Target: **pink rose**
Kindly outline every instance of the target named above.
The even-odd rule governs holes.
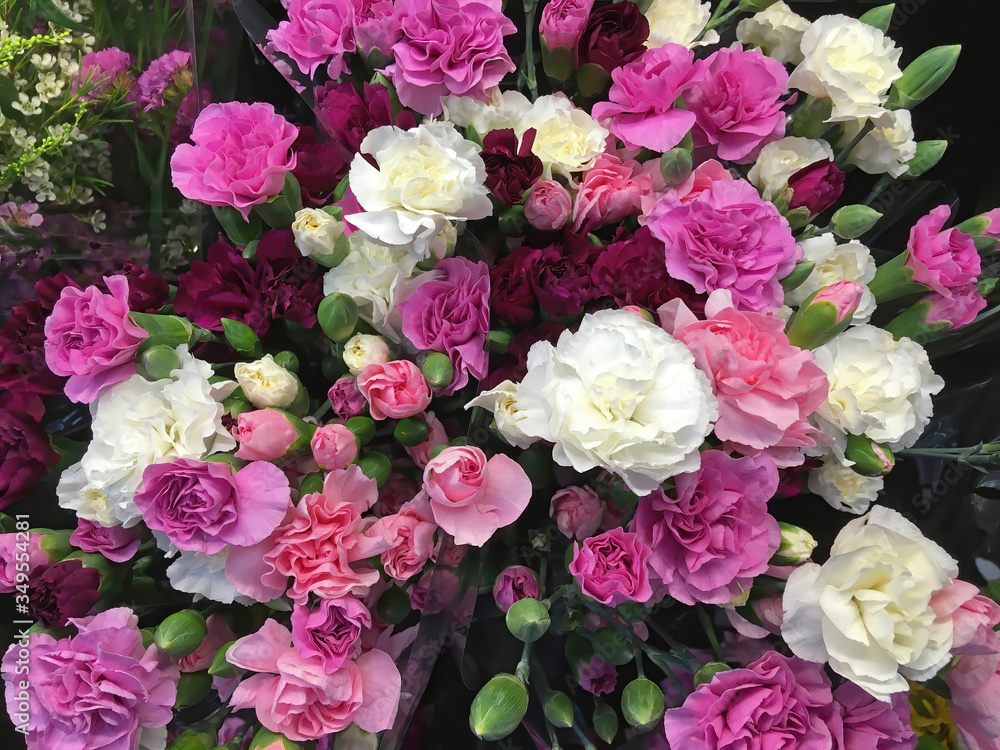
[[[443,395],[449,395],[467,385],[470,375],[480,380],[487,374],[485,346],[489,325],[489,301],[490,287],[489,268],[485,262],[475,263],[460,256],[439,261],[432,270],[422,276],[430,279],[419,284],[413,293],[398,304],[398,311],[402,318],[402,333],[419,349],[447,353],[454,370],[454,379],[440,390]]]
[[[290,149],[298,135],[297,128],[276,112],[271,104],[228,102],[209,104],[196,118],[190,137],[193,144],[182,144],[175,149],[170,162],[172,184],[186,197],[213,206],[236,208],[247,221],[253,205],[261,204],[282,191],[287,173],[296,167],[296,156]]]
[[[288,0],[284,3],[289,18],[267,33],[267,39],[274,48],[294,61],[301,72],[312,77],[321,65],[326,64],[326,71],[331,79],[338,79],[346,69],[343,58],[345,53],[354,53],[356,46],[353,30],[356,12],[355,4],[347,0]]]
[[[402,104],[424,115],[434,116],[442,113],[441,98],[450,94],[488,101],[487,90],[500,82],[506,74],[517,69],[504,47],[503,36],[516,33],[516,26],[500,12],[501,0],[397,0],[395,7],[400,25],[401,39],[393,45],[394,62],[385,71],[392,81]]]
[[[358,390],[355,377],[347,376],[339,379],[329,388],[328,396],[335,414],[340,418],[345,420],[351,417],[360,415],[364,410],[366,404],[364,395]]]
[[[402,506],[396,514],[382,516],[372,526],[368,532],[369,536],[380,537],[385,541],[387,548],[381,555],[381,561],[387,574],[397,581],[406,581],[421,571],[426,563],[434,557],[435,553],[434,537],[437,530],[426,496],[419,495]]]
[[[640,164],[632,160],[622,160],[612,154],[601,154],[597,158],[593,167],[585,173],[575,199],[571,231],[584,234],[605,225],[619,222],[626,217],[640,212],[640,198],[653,190],[653,175],[640,173]]]
[[[300,657],[304,660],[316,658],[322,663],[322,669],[325,674],[332,674],[359,655],[362,649],[361,637],[363,632],[372,627],[372,615],[368,608],[352,595],[341,598],[320,599],[313,610],[299,604],[294,605],[291,617],[291,639]]]
[[[493,597],[498,607],[506,613],[514,603],[525,598],[539,598],[541,593],[538,580],[533,571],[523,565],[507,566],[497,577],[493,589]]]
[[[733,308],[726,293],[718,290],[710,296],[705,309],[706,320],[699,320],[679,299],[667,303],[658,310],[662,326],[693,353],[696,365],[710,378],[719,406],[719,417],[715,426],[715,436],[746,454],[766,449],[781,467],[802,463],[801,447],[815,447],[820,433],[809,426],[807,419],[826,399],[829,386],[827,377],[817,364],[814,355],[789,343],[781,319],[753,312],[741,312]]]
[[[699,293],[709,293],[717,289],[728,289],[732,294],[736,309],[770,313],[780,307],[784,295],[779,280],[788,275],[802,256],[802,249],[793,238],[787,221],[771,203],[762,200],[756,189],[744,180],[729,181],[719,180],[697,198],[687,204],[663,198],[651,209],[647,222],[652,234],[664,244],[667,269],[672,277],[690,284]]]
[[[410,360],[397,360],[389,362],[368,364],[357,377],[357,387],[367,401],[372,418],[376,420],[383,420],[387,418],[400,419],[417,415],[429,405],[431,400],[431,389],[419,368]]]
[[[971,236],[955,227],[942,231],[943,226],[950,216],[950,210],[946,204],[935,208],[915,223],[911,230],[907,247],[908,253],[905,263],[912,271],[914,281],[945,297],[950,297],[953,291],[962,290],[977,283],[981,268],[981,259]]]
[[[652,596],[647,561],[650,556],[650,550],[634,533],[615,528],[596,536],[587,538],[580,547],[574,546],[574,558],[568,567],[583,594],[607,606],[615,607],[624,602],[646,603]]]
[[[524,198],[524,209],[525,217],[532,227],[540,231],[554,231],[562,228],[568,220],[571,213],[573,202],[569,192],[558,182],[554,180],[541,180],[534,185]]]
[[[550,51],[561,47],[568,50],[575,50],[593,6],[593,0],[550,0],[543,8],[540,16],[539,31],[542,40]]]
[[[129,286],[125,276],[109,276],[104,280],[109,292],[105,294],[94,285],[81,290],[72,286],[64,287],[44,325],[45,341],[44,348],[46,365],[55,375],[70,376],[63,391],[70,400],[81,403],[92,403],[104,388],[126,380],[136,373],[135,353],[149,334],[129,318]]]
[[[763,146],[784,136],[786,119],[781,98],[786,92],[788,75],[780,61],[765,56],[758,50],[744,50],[740,46],[718,50],[706,59],[693,86],[684,93],[684,103],[697,119],[692,132],[696,148],[712,146],[721,159],[742,163],[753,162]]]
[[[614,692],[617,684],[617,671],[615,667],[595,655],[589,663],[582,663],[577,666],[577,673],[579,677],[580,686],[585,690],[593,695],[597,696]]]
[[[700,76],[703,64],[695,63],[693,53],[681,45],[671,43],[647,50],[637,59],[611,71],[613,84],[608,95],[610,101],[595,103],[591,115],[597,120],[612,119],[610,130],[629,149],[647,148],[662,153],[678,145],[695,123],[695,115],[686,109],[674,106],[678,99]]]
[[[358,457],[358,444],[356,436],[344,424],[332,423],[318,428],[314,434],[310,443],[313,457],[318,465],[325,470],[344,469]]]
[[[423,468],[430,460],[432,451],[437,447],[448,443],[448,437],[444,427],[433,412],[428,412],[421,417],[428,426],[429,430],[427,438],[416,446],[404,446],[407,453],[419,467]]]
[[[273,461],[286,455],[300,438],[299,433],[282,411],[270,408],[241,413],[237,419],[237,425],[234,435],[240,445],[235,454],[237,458],[253,461]]]
[[[584,539],[594,534],[599,528],[604,515],[604,504],[591,488],[583,486],[572,486],[556,491],[550,502],[550,515],[555,519],[559,531],[568,538]]]
[[[97,553],[114,562],[121,563],[129,561],[136,553],[139,547],[143,531],[141,524],[127,529],[121,526],[106,527],[78,516],[77,527],[70,537],[70,544],[88,553]]]
[[[217,613],[209,615],[206,619],[206,635],[202,642],[196,650],[187,656],[173,660],[180,672],[187,673],[205,670],[210,667],[219,649],[224,645],[236,639],[236,635],[231,630],[224,614]]]
[[[498,529],[514,522],[526,508],[532,493],[531,483],[521,466],[504,454],[497,454],[487,460],[485,453],[479,448],[468,446],[448,447],[427,464],[423,473],[424,490],[428,495],[434,519],[438,525],[454,537],[456,544],[470,544],[481,547]]]
[[[389,655],[376,649],[367,652],[330,674],[323,672],[323,663],[315,658],[303,659],[292,644],[292,635],[288,629],[269,618],[257,633],[239,639],[227,652],[227,659],[231,664],[256,673],[240,682],[229,703],[236,709],[253,708],[259,721],[267,728],[297,742],[312,740],[344,729],[352,723],[368,733],[386,730],[393,724],[398,708],[401,679],[398,669]]]
[[[669,497],[661,490],[641,498],[631,526],[640,541],[651,548],[650,566],[667,587],[671,597],[689,605],[697,603],[726,604],[751,587],[754,577],[767,571],[768,562],[780,544],[781,534],[776,520],[768,513],[767,504],[777,488],[778,474],[774,462],[765,454],[736,459],[719,450],[706,450],[701,455],[701,466],[697,472],[678,475],[675,479],[676,499]]]

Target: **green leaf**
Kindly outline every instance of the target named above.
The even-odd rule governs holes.
[[[47,20],[59,26],[72,30],[85,33],[89,32],[90,29],[72,20],[68,17],[50,0],[31,0],[30,5],[30,15],[40,15]]]
[[[19,112],[11,107],[10,104],[18,99],[18,90],[12,80],[5,76],[0,76],[0,110],[8,117],[14,118],[22,116]]]

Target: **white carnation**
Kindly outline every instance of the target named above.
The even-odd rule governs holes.
[[[827,141],[797,137],[786,137],[768,144],[762,149],[755,163],[748,173],[748,180],[760,190],[764,199],[770,201],[775,200],[787,186],[789,178],[800,170],[817,162],[834,159],[834,152]]]
[[[464,128],[472,127],[481,137],[495,129],[512,129],[517,130],[522,119],[532,108],[531,102],[526,96],[515,90],[500,92],[498,88],[493,88],[490,100],[485,102],[471,97],[450,94],[442,98],[443,113],[442,118]]]
[[[229,582],[225,574],[225,566],[229,551],[228,547],[218,553],[210,555],[198,552],[182,551],[167,569],[166,573],[171,586],[178,591],[194,594],[196,600],[201,597],[225,604],[239,603],[247,605],[256,603],[253,599],[239,593]]]
[[[908,163],[916,154],[916,144],[912,127],[912,119],[910,111],[906,110],[886,111],[871,120],[876,127],[865,135],[852,149],[845,161],[870,174],[888,174],[896,179],[907,171]],[[844,149],[860,133],[867,120],[862,119],[845,122],[843,135],[837,146]]]
[[[696,45],[694,41],[705,28],[711,17],[711,3],[698,0],[654,0],[644,14],[649,23],[650,31],[646,46],[647,50],[673,43],[689,47],[714,44],[720,40],[716,31],[710,31]]]
[[[828,398],[812,416],[818,427],[835,439],[839,458],[842,454],[847,434],[864,435],[879,443],[888,443],[893,451],[912,447],[933,415],[931,396],[943,389],[944,382],[931,368],[926,351],[917,343],[907,338],[897,341],[885,330],[866,324],[849,329],[814,351],[817,363],[827,374],[830,385]]]
[[[821,17],[811,24],[802,37],[800,47],[803,59],[790,76],[788,87],[798,89],[818,98],[829,97],[833,104],[830,121],[840,121],[875,116],[882,114],[890,86],[903,74],[898,64],[901,51],[883,32],[857,19],[844,15],[831,15]]]
[[[480,219],[492,214],[492,205],[485,185],[486,175],[485,165],[475,144],[463,138],[451,123],[431,121],[406,131],[394,126],[379,127],[369,133],[362,142],[359,153],[353,159],[349,174],[350,187],[365,212],[349,215],[348,221],[374,238],[392,245],[414,244],[414,248],[421,257],[428,257],[430,242],[442,229],[446,221]],[[378,167],[373,167],[363,155],[373,155]]]
[[[796,656],[813,662],[828,663],[834,671],[855,683],[879,700],[890,702],[892,694],[909,690],[906,679],[928,680],[949,662],[953,633],[952,616],[938,617],[930,603],[934,594],[950,584],[958,574],[957,563],[940,546],[923,536],[919,529],[895,511],[877,505],[868,515],[847,523],[834,541],[829,559],[822,566],[809,562],[796,569],[787,580],[783,597],[784,618],[781,628],[782,637]]]
[[[563,332],[555,346],[543,340],[532,345],[527,357],[527,374],[515,390],[513,408],[516,424],[524,436],[554,442],[553,460],[581,472],[600,467],[619,475],[636,494],[647,495],[673,475],[696,470],[700,466],[699,448],[717,416],[717,403],[708,379],[696,366],[688,349],[657,326],[625,310],[606,310],[585,316],[577,333]]]
[[[324,211],[312,208],[304,208],[295,213],[295,219],[291,227],[296,245],[303,257],[311,257],[315,260],[322,263],[326,258],[332,258],[335,254],[339,243],[343,242],[345,226],[343,222]]]
[[[515,447],[523,449],[536,442],[536,438],[530,437],[524,434],[518,425],[521,417],[517,408],[516,398],[517,386],[511,380],[505,380],[492,390],[484,391],[466,405],[467,409],[474,406],[478,406],[490,410],[494,415],[496,428],[507,442]]]
[[[285,408],[293,403],[298,392],[299,383],[296,378],[283,367],[275,362],[272,355],[268,354],[256,361],[248,363],[237,363],[234,368],[234,375],[247,399],[257,408],[264,408],[268,407]]]
[[[780,1],[751,17],[740,21],[737,27],[737,39],[745,45],[750,45],[760,48],[765,55],[781,62],[796,65],[802,61],[803,57],[800,49],[800,45],[803,34],[811,23],[807,19],[793,12],[786,3]]]
[[[343,349],[343,359],[352,375],[358,375],[368,364],[380,364],[389,361],[390,351],[387,343],[382,337],[368,334],[356,334],[345,343]]]
[[[544,169],[543,178],[548,179],[555,174],[569,178],[573,174],[587,170],[593,166],[597,157],[604,152],[609,132],[597,122],[585,111],[573,105],[564,94],[540,96],[530,111],[524,115],[516,131],[519,138],[527,129],[534,128],[536,133],[532,148],[533,153],[541,160]]]
[[[801,305],[809,296],[823,288],[839,281],[851,281],[867,285],[874,277],[877,267],[868,248],[857,240],[839,244],[832,232],[802,241],[803,261],[809,261],[815,264],[811,273],[799,287],[785,293],[784,303],[795,306]],[[874,295],[865,287],[857,310],[851,319],[854,325],[867,323],[877,304]]]
[[[835,509],[859,515],[865,513],[883,488],[884,480],[882,476],[869,477],[858,473],[832,456],[820,467],[809,472],[808,489],[822,498]]]

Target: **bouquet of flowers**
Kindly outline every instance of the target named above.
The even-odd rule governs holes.
[[[270,750],[420,747],[436,707],[420,699],[433,673],[457,656],[446,692],[464,715],[448,746],[581,747],[885,749],[1000,748],[1000,580],[984,564],[982,585],[882,492],[896,462],[942,457],[983,471],[1000,463],[1000,443],[957,448],[926,438],[944,382],[931,355],[980,343],[993,329],[1000,209],[954,223],[948,200],[909,214],[878,197],[916,181],[943,157],[945,141],[914,141],[910,112],[943,84],[957,64],[957,46],[905,54],[887,34],[894,6],[809,20],[774,0],[548,1],[503,9],[499,0],[284,0],[280,8],[239,0],[200,16],[207,34],[219,17],[235,17],[288,89],[272,101],[216,101],[199,87],[190,41],[156,59],[133,81],[128,54],[112,47],[79,68],[90,89],[113,85],[135,119],[129,132],[156,206],[154,253],[85,278],[61,272],[40,278],[0,331],[0,582],[16,606],[14,641],[1,661],[9,717],[30,749]],[[216,226],[196,259],[163,264],[163,207],[184,202],[186,216],[210,211]],[[14,245],[38,222],[15,200],[0,215]],[[902,220],[909,235],[897,244],[880,227]],[[78,104],[84,114],[109,101],[87,95]],[[159,172],[143,152],[161,145]]]

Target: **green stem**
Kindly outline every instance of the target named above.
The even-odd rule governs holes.
[[[519,83],[527,86],[530,100],[536,99],[538,93],[535,67],[534,52],[535,15],[537,8],[537,0],[524,0],[525,24],[526,28],[525,37],[525,49],[519,74]]]
[[[875,127],[873,120],[868,119],[857,135],[851,141],[846,147],[837,154],[835,161],[836,166],[842,167],[853,150],[867,134],[871,132]]]
[[[528,684],[530,675],[530,666],[529,662],[533,642],[526,642],[523,648],[521,658],[515,670],[515,676],[519,678],[524,684]]]
[[[696,608],[699,620],[708,637],[713,650],[719,661],[726,661],[711,621],[705,609],[699,604]]]
[[[878,196],[882,192],[893,182],[893,178],[889,175],[882,175],[877,181],[869,193],[862,202],[865,205],[870,205]]]
[[[151,186],[149,235],[150,247],[149,266],[154,271],[159,271],[164,231],[164,181],[167,158],[169,151],[169,140],[165,138],[161,141],[160,154],[158,160],[153,182]]]
[[[540,589],[539,598],[544,596],[546,580],[548,559],[547,556],[543,556],[540,563],[539,576],[539,587]]]

